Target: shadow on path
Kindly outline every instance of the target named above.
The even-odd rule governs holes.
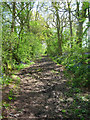
[[[51,59],[47,57],[43,57],[41,60],[37,60],[35,64],[30,66],[29,68],[22,69],[17,75],[21,78],[20,89],[19,94],[15,96],[16,98],[17,99],[13,102],[11,102],[11,106],[8,115],[6,116],[12,120],[34,120],[32,119],[39,120],[50,120],[48,119],[55,120],[65,120],[65,118],[68,118],[68,115],[62,112],[63,108],[65,110],[69,108],[70,104],[72,104],[72,98],[71,101],[67,102],[66,101],[67,98],[65,94],[68,89],[69,89],[66,83],[67,81],[67,80],[64,76],[62,70],[62,66],[58,65],[55,64]]]

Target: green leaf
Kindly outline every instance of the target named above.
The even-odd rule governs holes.
[[[8,97],[9,100],[12,100],[12,97]]]
[[[62,112],[65,113],[66,113],[66,110],[63,109]]]

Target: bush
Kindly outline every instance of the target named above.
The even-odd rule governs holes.
[[[75,47],[72,52],[68,52],[64,53],[61,57],[55,58],[57,62],[57,63],[62,64],[66,66],[67,72],[68,72],[74,75],[73,81],[73,85],[76,86],[88,86],[88,85],[90,82],[88,79],[88,78],[90,67],[89,63],[88,65],[89,61],[88,63],[89,59],[89,55],[90,55],[87,51],[88,50],[84,48],[80,49],[77,47],[77,48]]]

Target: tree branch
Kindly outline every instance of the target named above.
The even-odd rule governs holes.
[[[12,12],[11,7],[9,5],[9,3],[8,5],[5,1],[4,4],[9,8],[10,12]]]

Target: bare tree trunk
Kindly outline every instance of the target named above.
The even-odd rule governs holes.
[[[82,43],[83,31],[83,22],[79,22],[79,24],[77,30],[77,36],[78,38],[77,45],[78,43],[80,47],[82,47]]]
[[[87,2],[83,2],[82,6],[82,10],[79,10],[79,4],[77,0],[76,0],[77,4],[77,18],[78,22],[77,31],[77,35],[78,39],[77,43],[78,43],[80,47],[82,47],[82,43],[83,33],[83,24],[85,20],[86,16],[87,4]]]
[[[71,49],[73,46],[73,37],[72,39],[73,34],[72,30],[72,26],[71,13],[70,2],[68,2],[68,0],[67,1],[68,5],[69,17],[70,26],[70,30],[71,42]]]
[[[90,3],[89,1],[88,10],[88,17],[90,23]]]
[[[30,33],[30,29],[29,20],[29,15],[30,11],[29,10],[29,6],[27,6],[27,28]]]
[[[30,11],[32,10],[34,3],[34,1],[32,5],[32,2],[29,2],[29,4],[27,3],[26,2],[27,6],[27,18],[26,16],[27,19],[26,20],[28,32],[30,32]]]
[[[61,42],[60,31],[60,20],[58,11],[58,7],[56,6],[57,2],[52,2],[53,7],[55,8],[56,16],[56,27],[57,31],[58,43],[58,54],[61,55],[62,55],[62,46],[61,44],[62,40]]]
[[[60,36],[60,22],[59,17],[58,10],[56,10],[57,23],[57,29],[58,41],[58,50],[59,50],[58,52],[61,56],[62,54],[62,49]]]
[[[36,10],[35,21],[39,20],[38,19],[38,13],[39,1],[38,4],[36,8]]]
[[[89,22],[88,26],[90,26],[90,2],[89,1],[88,10],[88,22]],[[88,29],[88,48],[90,48],[90,27]]]
[[[11,28],[11,32],[14,32],[15,30],[15,12],[16,2],[13,2],[12,5],[12,9],[13,7],[12,12],[12,23]]]

